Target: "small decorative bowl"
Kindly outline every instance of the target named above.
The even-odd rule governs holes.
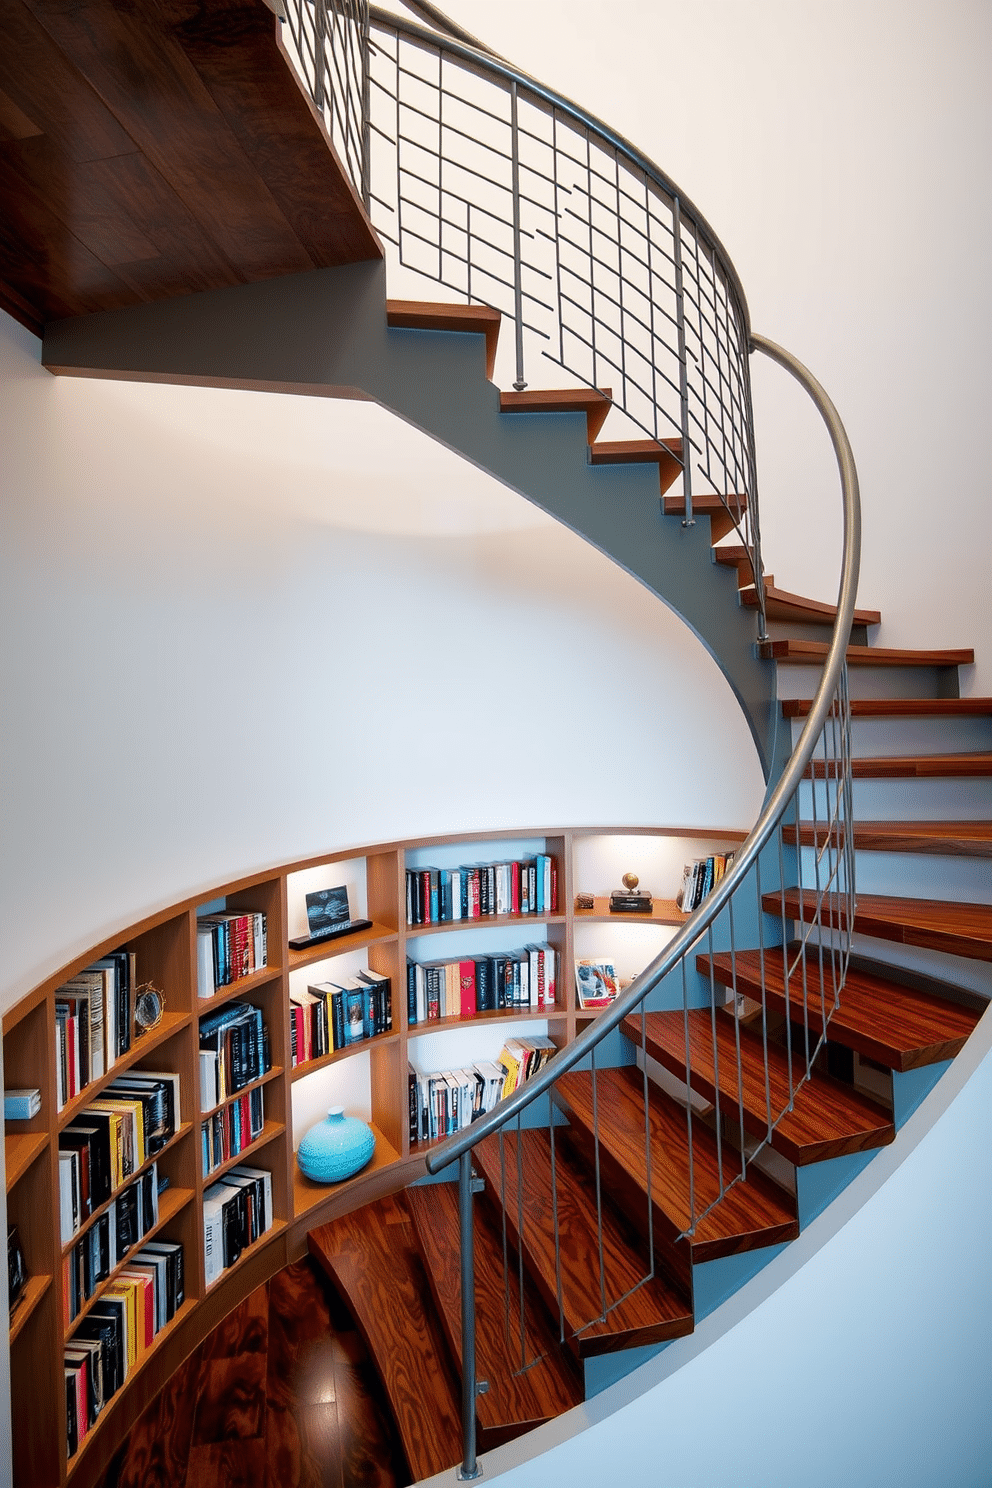
[[[367,1123],[355,1117],[346,1116],[342,1107],[331,1107],[328,1112],[326,1120],[317,1124],[307,1132],[300,1143],[297,1154],[297,1162],[302,1173],[311,1180],[322,1183],[338,1182],[357,1173],[371,1160],[375,1146],[375,1137]]]

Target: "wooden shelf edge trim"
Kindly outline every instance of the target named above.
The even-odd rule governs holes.
[[[378,1047],[397,1042],[400,1036],[399,1031],[394,1029],[355,1042],[308,1061],[304,1061],[290,1068],[289,1073],[292,1083],[331,1065],[374,1047]]]
[[[53,1279],[51,1275],[39,1273],[28,1277],[23,1295],[10,1318],[9,1343],[13,1345],[50,1286]]]
[[[28,1171],[34,1162],[45,1150],[48,1144],[48,1132],[12,1132],[6,1131],[5,1136],[5,1164],[6,1190],[8,1194],[21,1177]]]
[[[274,1218],[270,1227],[242,1252],[237,1261],[225,1269],[205,1288],[205,1296],[209,1296],[217,1290],[252,1258],[287,1231],[289,1223],[284,1219]]]
[[[232,1093],[210,1108],[201,1110],[198,1117],[202,1122],[249,1094],[254,1090],[262,1087],[285,1074],[283,1066],[275,1065],[261,1076]]]

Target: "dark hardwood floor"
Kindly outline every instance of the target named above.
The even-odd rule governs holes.
[[[252,1294],[219,1325],[151,1403],[113,1462],[100,1488],[402,1488],[411,1481],[379,1380],[350,1317],[316,1264],[307,1258],[290,1266]]]

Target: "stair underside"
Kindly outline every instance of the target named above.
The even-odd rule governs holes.
[[[635,1068],[601,1069],[596,1079],[601,1171],[612,1196],[642,1233],[646,1225],[648,1185],[642,1076]],[[694,1234],[683,1242],[695,1263],[795,1239],[799,1231],[792,1198],[752,1168],[746,1180],[729,1189],[718,1206],[699,1220]],[[670,1244],[690,1225],[689,1145],[685,1110],[655,1087],[649,1087],[649,1125],[651,1145],[651,1189],[656,1237]],[[562,1076],[552,1088],[554,1101],[569,1119],[573,1138],[583,1151],[591,1150],[594,1127],[592,1074],[571,1071]],[[720,1174],[715,1137],[698,1117],[692,1122],[692,1152],[697,1214],[718,1200]],[[724,1180],[729,1183],[740,1168],[740,1158],[724,1143]]]
[[[567,1345],[581,1358],[632,1347],[664,1342],[693,1331],[692,1305],[684,1291],[658,1274],[645,1282],[648,1269],[647,1250],[636,1231],[605,1198],[602,1217],[603,1291],[600,1286],[599,1245],[594,1189],[588,1170],[575,1159],[566,1142],[555,1142],[553,1205],[551,1140],[547,1129],[506,1134],[501,1168],[499,1137],[489,1137],[474,1150],[474,1162],[487,1181],[489,1199],[498,1207],[504,1194],[507,1224],[512,1244],[520,1248],[521,1229],[527,1266],[553,1317],[563,1317]],[[555,1211],[558,1222],[560,1261],[560,1313],[555,1255]],[[604,1292],[608,1312],[602,1317]]]
[[[544,1305],[529,1280],[525,1277],[523,1341],[520,1336],[520,1299],[517,1267],[513,1256],[504,1278],[502,1235],[484,1204],[474,1206],[476,1335],[477,1379],[488,1381],[488,1389],[476,1398],[480,1449],[487,1450],[509,1441],[582,1402],[582,1383],[561,1349],[557,1330],[552,1330]],[[458,1188],[451,1182],[410,1187],[405,1195],[416,1230],[424,1265],[452,1355],[460,1371],[462,1355]]]
[[[354,1213],[309,1232],[307,1247],[344,1296],[375,1362],[392,1407],[414,1482],[452,1467],[462,1456],[460,1403],[444,1341],[432,1307],[409,1216],[401,1198],[388,1198],[368,1205]]]
[[[708,1101],[719,1101],[721,1115],[758,1137],[766,1136],[769,1120],[778,1122],[769,1141],[790,1162],[801,1165],[878,1148],[894,1140],[895,1130],[889,1113],[839,1082],[817,1072],[803,1084],[804,1065],[801,1050],[795,1049],[791,1083],[787,1049],[770,1041],[767,1046],[767,1083],[763,1039],[725,1013],[697,1009],[688,1011],[654,1012],[644,1014],[644,1040],[648,1054],[681,1080],[686,1078],[686,1025],[693,1089]],[[641,1016],[629,1016],[622,1025],[626,1035],[640,1047],[642,1039]]]
[[[896,821],[856,822],[854,828],[854,841],[856,849],[867,851],[897,852],[980,858],[992,858],[992,821],[965,820],[952,822],[900,822]],[[799,826],[799,843],[804,846],[823,846],[829,835],[836,843],[838,835],[822,823],[802,822]],[[795,829],[787,826],[784,830],[784,838],[787,843],[795,842]]]
[[[902,944],[932,949],[984,961],[992,961],[992,906],[988,905],[876,895],[859,895],[853,926],[854,932]],[[792,888],[781,895],[777,892],[765,894],[761,902],[768,913],[779,916],[784,912],[787,918],[805,921],[813,920],[816,894],[806,889],[801,904],[798,889]],[[823,921],[827,926],[846,929],[847,912],[845,903],[834,895],[826,895],[823,906]]]
[[[862,757],[850,760],[852,778],[936,778],[981,777],[992,775],[992,752],[963,752],[906,756],[880,757]],[[837,760],[815,759],[806,770],[806,777],[835,778],[843,767]]]
[[[898,1071],[903,1072],[952,1059],[961,1049],[980,1018],[979,1012],[870,973],[849,968],[838,1008],[830,1015],[829,1040]],[[767,951],[764,958],[764,992],[769,1010],[802,1026],[803,1022],[803,982],[805,977],[806,1020],[812,1034],[818,1037],[824,1027],[823,1009],[831,1010],[834,988],[827,958],[822,979],[817,955],[813,952],[791,977],[787,1005],[782,955]],[[759,951],[743,951],[732,958],[729,952],[712,957],[713,977],[720,984],[760,1002],[762,998],[762,965]],[[707,978],[710,973],[710,957],[697,956],[697,968]]]
[[[974,663],[974,651],[969,648],[954,650],[909,650],[863,646],[848,646],[846,653],[848,666],[913,667],[970,665]],[[827,643],[792,639],[762,641],[759,645],[759,655],[765,659],[773,659],[783,663],[808,664],[823,663],[829,650]]]
[[[982,697],[964,698],[884,699],[850,700],[851,717],[926,717],[992,715],[992,698]],[[812,699],[785,699],[781,701],[782,717],[795,718],[808,716],[812,706]]]
[[[769,620],[833,626],[838,611],[836,606],[797,595],[775,587],[769,579],[765,580],[765,613]],[[856,625],[878,625],[881,621],[880,611],[856,608],[851,622]],[[746,608],[759,609],[757,591],[749,581],[740,591],[741,604]]]

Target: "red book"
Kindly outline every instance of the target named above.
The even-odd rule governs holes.
[[[476,1012],[476,982],[475,963],[471,960],[464,960],[459,963],[460,1007],[460,1016],[464,1018],[473,1017]]]
[[[511,913],[516,915],[520,913],[520,865],[519,861],[514,861],[511,865]]]
[[[432,923],[431,908],[431,897],[430,870],[421,870],[421,883],[422,923]]]

